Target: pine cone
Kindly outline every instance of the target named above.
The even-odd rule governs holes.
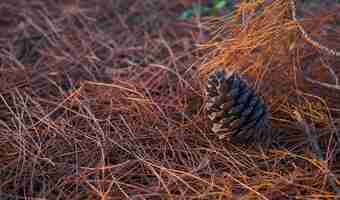
[[[261,98],[255,94],[255,93],[241,77],[232,71],[226,71],[223,69],[212,73],[209,77],[207,85],[207,94],[208,98],[207,105],[208,116],[213,123],[212,131],[217,134],[218,134],[220,139],[224,138],[227,135],[231,135],[231,139],[236,139],[244,141],[256,140],[260,138],[262,130],[266,123],[268,116],[267,110]]]

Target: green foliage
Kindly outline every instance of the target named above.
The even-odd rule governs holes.
[[[234,1],[232,0],[213,0],[207,5],[195,4],[194,3],[192,7],[184,11],[180,17],[180,19],[189,19],[194,16],[196,15],[203,16],[213,16],[222,15],[229,10],[232,10],[234,6]]]

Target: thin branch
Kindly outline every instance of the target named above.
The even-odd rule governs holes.
[[[296,7],[295,0],[291,0],[290,3],[292,12],[292,16],[293,20],[297,25],[299,30],[302,34],[303,38],[312,45],[317,48],[325,52],[330,55],[336,56],[340,56],[340,52],[337,51],[333,49],[331,49],[323,45],[311,38],[298,21],[296,15]]]
[[[323,161],[325,161],[324,157],[322,154],[322,152],[319,143],[317,139],[318,137],[316,136],[314,131],[312,131],[310,127],[306,121],[301,115],[298,111],[294,111],[295,116],[298,122],[302,125],[305,130],[310,144],[312,148],[312,151],[317,155],[316,158],[317,159]],[[331,186],[337,194],[340,194],[340,189],[337,185],[337,178],[335,174],[329,169],[327,169],[327,177]]]
[[[339,84],[339,81],[337,76],[335,72],[332,67],[328,65],[322,57],[321,56],[320,60],[323,66],[329,71],[333,78],[336,86],[340,85]]]
[[[301,115],[298,111],[294,111],[294,114],[296,118],[300,125],[304,128],[307,135],[307,137],[311,145],[312,149],[312,151],[316,154],[318,159],[323,160],[324,160],[324,155],[323,157],[321,149],[317,140],[318,137],[315,135],[314,131],[312,131],[310,127],[306,121]]]

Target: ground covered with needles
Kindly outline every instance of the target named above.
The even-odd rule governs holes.
[[[234,12],[228,17],[201,17],[197,15],[184,20],[179,17],[191,4],[185,0],[172,1],[162,0],[116,0],[110,1],[88,0],[43,0],[25,1],[1,0],[0,8],[0,199],[135,199],[299,199],[331,199],[340,198],[339,160],[340,145],[340,87],[338,81],[340,70],[339,54],[340,48],[340,5],[334,1],[297,1],[296,5],[289,0],[255,1],[236,1]],[[213,134],[205,109],[206,98],[204,90],[208,73],[222,66],[237,71],[246,77],[256,92],[262,96],[268,107],[271,116],[265,131],[270,139],[269,144],[239,144],[219,139]]]

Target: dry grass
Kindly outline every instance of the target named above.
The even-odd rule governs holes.
[[[337,80],[339,58],[325,55],[301,36],[296,22],[292,20],[289,1],[277,0],[261,5],[242,3],[231,20],[216,19],[208,22],[217,37],[205,44],[202,51],[195,51],[196,44],[205,39],[204,33],[209,28],[198,18],[193,19],[193,23],[176,21],[176,16],[183,9],[176,1],[98,1],[94,0],[34,1],[15,4],[9,0],[0,2],[0,12],[6,15],[0,21],[0,93],[0,199],[229,199],[332,199],[339,197],[337,176],[340,165],[336,163],[338,155],[339,105],[339,94]],[[204,79],[206,74],[220,65],[238,70],[249,78],[258,92],[263,95],[272,112],[271,127],[267,133],[273,136],[280,148],[263,148],[258,145],[241,145],[218,140],[211,132],[204,108]],[[339,8],[333,6],[326,16],[320,9],[309,17],[307,8],[302,25],[313,38],[318,38],[322,44],[334,49],[339,49],[339,27],[327,25],[339,19]],[[202,58],[204,62],[200,71],[202,76],[197,76],[198,63]]]

